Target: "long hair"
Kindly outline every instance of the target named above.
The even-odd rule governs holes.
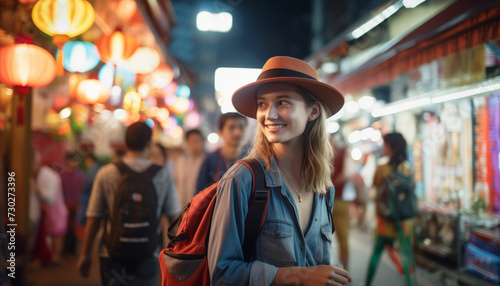
[[[319,193],[326,193],[327,189],[332,186],[331,175],[333,169],[332,164],[334,155],[332,146],[330,143],[326,129],[327,107],[317,100],[306,90],[297,87],[304,99],[308,108],[311,108],[318,101],[320,108],[320,114],[315,120],[308,122],[303,133],[304,145],[304,153],[301,172],[302,178],[305,182],[306,190],[312,190]],[[271,144],[267,139],[259,126],[256,130],[256,134],[252,150],[247,157],[259,157],[266,163],[266,169],[270,169],[272,159],[275,155]]]
[[[406,151],[407,145],[406,141],[404,138],[401,133],[388,133],[383,137],[384,143],[384,144],[388,144],[393,152],[393,154],[390,159],[389,164],[395,168],[402,162],[406,161],[407,159],[407,149]]]

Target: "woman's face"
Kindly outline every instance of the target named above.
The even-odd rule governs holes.
[[[256,117],[260,128],[270,143],[286,143],[301,137],[305,129],[307,122],[313,120],[319,116],[319,105],[317,102],[312,108],[307,108],[306,103],[298,88],[284,83],[273,83],[265,85],[258,89],[257,94],[257,105],[258,105]]]

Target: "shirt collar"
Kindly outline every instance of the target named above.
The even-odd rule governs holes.
[[[276,161],[274,157],[271,162],[271,166],[270,170],[266,170],[265,174],[266,180],[266,186],[269,187],[282,187],[281,178],[278,171],[278,166]]]

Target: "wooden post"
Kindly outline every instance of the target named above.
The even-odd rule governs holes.
[[[10,168],[7,172],[14,172],[15,184],[15,221],[9,220],[7,227],[8,230],[15,229],[15,249],[7,251],[9,255],[13,255],[9,252],[15,251],[15,278],[11,280],[13,285],[27,285],[27,280],[29,257],[28,243],[29,233],[29,210],[30,188],[30,180],[32,159],[31,142],[32,93],[31,88],[27,95],[15,94],[12,99],[12,126],[11,146]]]

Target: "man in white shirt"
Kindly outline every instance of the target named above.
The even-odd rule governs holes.
[[[201,165],[205,157],[204,147],[205,149],[205,139],[200,130],[196,129],[187,131],[185,137],[186,153],[179,157],[175,165],[174,178],[176,183],[180,205],[181,207],[186,205],[191,199],[194,196],[196,188],[196,182]]]
[[[99,170],[95,179],[86,214],[87,218],[83,251],[78,263],[80,273],[84,278],[89,275],[91,263],[91,252],[93,241],[100,229],[104,228],[104,235],[110,234],[114,200],[118,194],[119,181],[123,179],[116,164],[108,164]],[[105,244],[101,243],[99,249],[102,285],[111,285],[116,278],[117,272],[121,279],[126,279],[129,285],[158,285],[159,264],[157,259],[160,248],[160,243],[158,239],[155,253],[145,260],[132,265],[116,257],[111,256]],[[122,162],[135,172],[141,173],[148,169],[153,163],[147,159],[151,149],[152,129],[143,122],[136,122],[127,128],[125,139],[127,150]],[[167,168],[163,167],[154,175],[152,182],[155,188],[157,200],[156,217],[155,221],[157,230],[158,238],[161,230],[159,222],[162,215],[167,216],[169,222],[173,222],[180,212],[174,180]]]

